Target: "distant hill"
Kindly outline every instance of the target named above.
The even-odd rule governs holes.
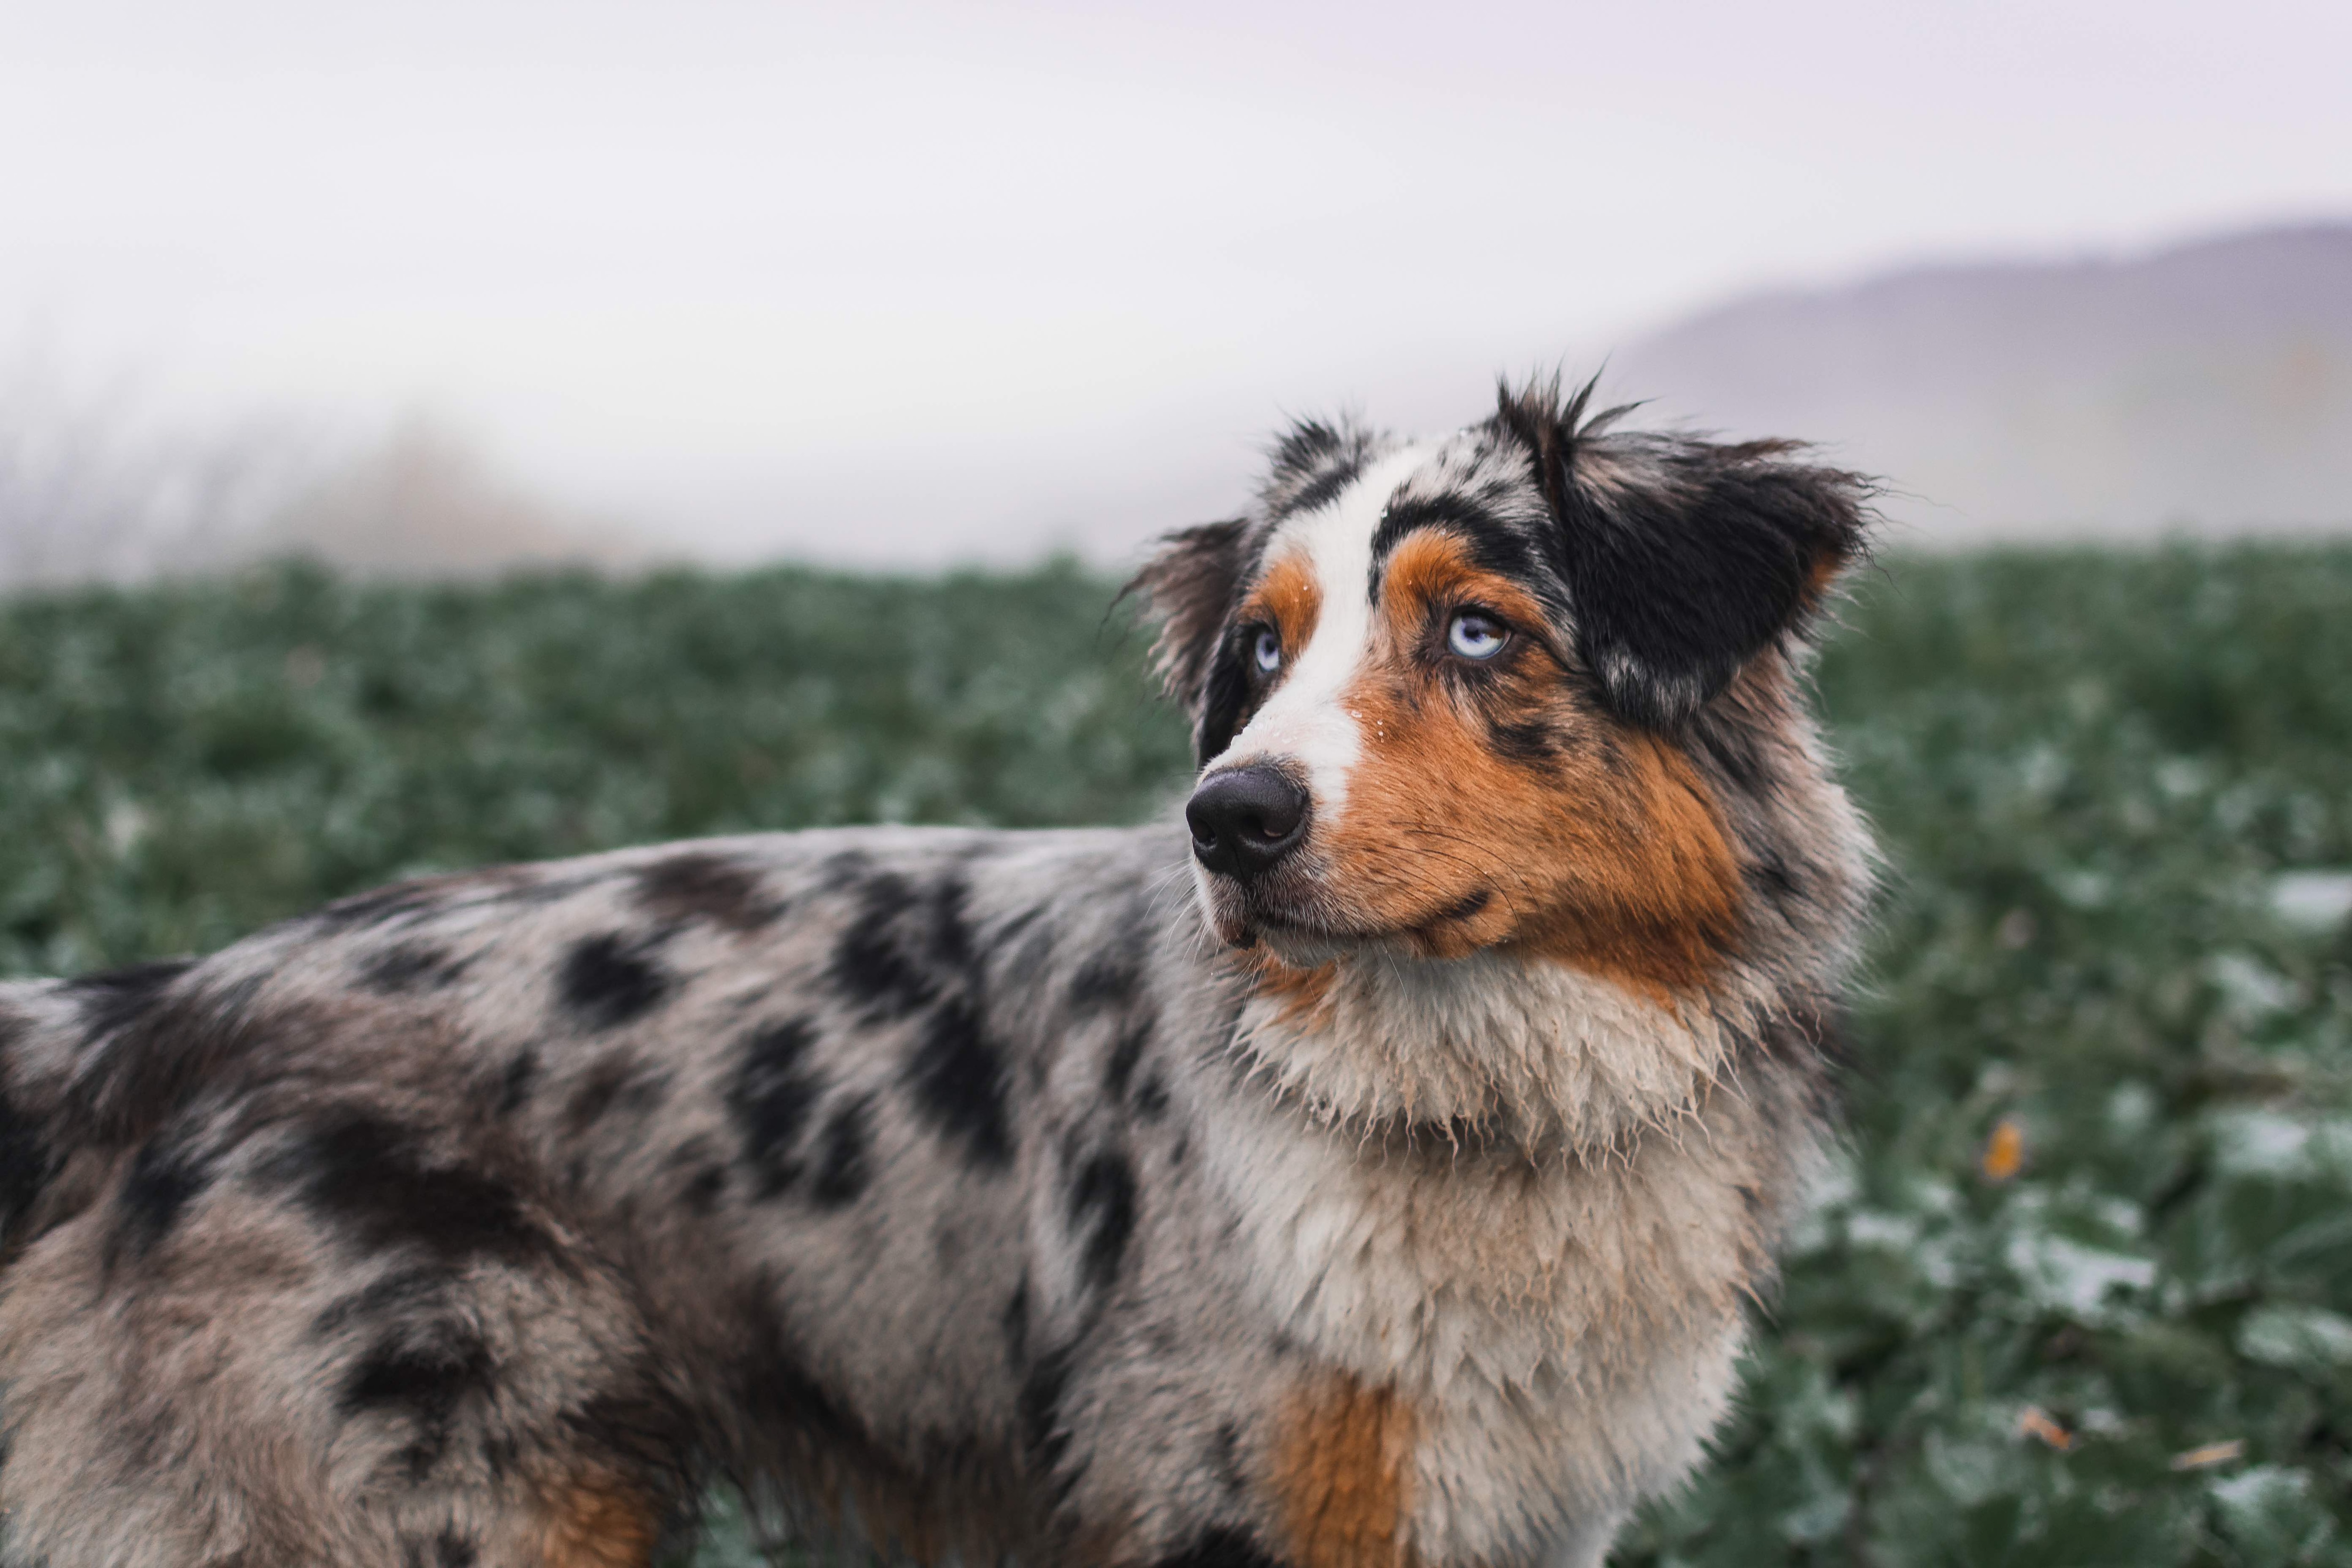
[[[1688,316],[1607,353],[1606,395],[1650,401],[1638,421],[1818,441],[1835,461],[1884,477],[1897,543],[1967,543],[1999,538],[2148,539],[2161,533],[2352,532],[2352,222],[2237,234],[2133,257],[1911,267],[1838,288],[1749,295]],[[856,444],[730,489],[681,469],[677,498],[629,502],[627,521],[557,498],[447,427],[415,420],[360,442],[329,440],[301,411],[181,429],[130,397],[77,395],[59,374],[0,361],[0,592],[34,584],[216,571],[261,555],[301,554],[373,577],[478,577],[549,564],[621,572],[712,550],[714,508],[764,552],[906,570],[976,558],[1010,563],[1065,543],[1104,562],[1127,562],[1158,530],[1240,505],[1250,464],[1242,433],[1260,430],[1274,412],[1250,394],[1218,394],[1171,416],[1138,404],[1087,428],[1047,423],[988,444],[947,430],[921,458]],[[1346,388],[1373,418],[1434,432],[1476,413],[1491,360],[1467,342]],[[1568,363],[1593,364],[1610,345],[1588,342]],[[1290,384],[1314,407],[1316,378]]]
[[[1921,267],[1827,290],[1758,295],[1696,314],[1614,354],[1605,389],[1621,397],[1654,397],[1645,415],[1737,434],[1790,434],[1828,443],[1838,460],[1885,476],[1897,490],[1886,506],[1914,542],[2044,534],[2140,535],[2168,528],[2213,532],[2352,529],[2352,223],[2256,232],[2190,244],[2135,258]]]

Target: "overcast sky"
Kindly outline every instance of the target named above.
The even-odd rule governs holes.
[[[1481,414],[1493,372],[1596,355],[1645,324],[1754,285],[1830,281],[1905,259],[2136,247],[2238,224],[2352,213],[2352,7],[2338,0],[2050,0],[1985,5],[1710,1],[1578,4],[793,5],[415,0],[363,6],[309,0],[0,0],[0,348],[136,381],[150,405],[203,418],[288,408],[352,430],[418,408],[459,424],[542,490],[732,554],[802,549],[866,560],[1024,553],[1053,539],[1126,540],[1232,505],[1262,432],[1286,411],[1353,405],[1405,427],[1448,426]]]

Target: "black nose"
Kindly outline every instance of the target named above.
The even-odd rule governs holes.
[[[1310,805],[1307,792],[1274,765],[1258,763],[1220,773],[1200,784],[1184,812],[1192,833],[1195,856],[1208,870],[1241,878],[1254,877],[1270,869],[1304,839]]]

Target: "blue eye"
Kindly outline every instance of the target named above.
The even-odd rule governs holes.
[[[1451,651],[1465,658],[1483,660],[1490,658],[1501,649],[1507,638],[1507,633],[1500,624],[1484,613],[1467,610],[1454,614],[1447,627],[1447,643]]]
[[[1282,651],[1279,634],[1271,628],[1262,628],[1257,634],[1254,650],[1256,665],[1261,672],[1271,673],[1278,668],[1282,660]]]

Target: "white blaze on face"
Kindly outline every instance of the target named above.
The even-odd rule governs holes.
[[[1378,461],[1328,505],[1287,522],[1274,541],[1268,558],[1302,555],[1318,588],[1319,605],[1314,630],[1305,649],[1285,649],[1286,669],[1276,690],[1219,760],[1219,771],[1255,762],[1290,762],[1304,768],[1317,815],[1328,822],[1345,800],[1349,773],[1361,752],[1359,720],[1342,705],[1342,697],[1367,655],[1371,627],[1370,592],[1372,540],[1391,496],[1430,456],[1428,448],[1410,447]]]

